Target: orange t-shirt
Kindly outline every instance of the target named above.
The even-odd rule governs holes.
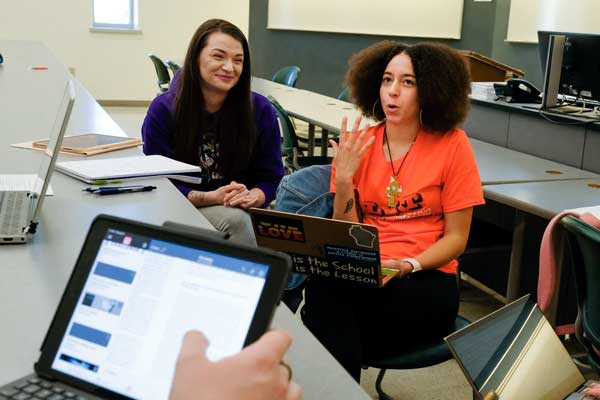
[[[393,174],[390,162],[385,159],[384,146],[384,123],[370,128],[374,131],[375,141],[365,155],[354,177],[354,188],[357,189],[364,223],[377,226],[379,233],[381,260],[398,259],[417,256],[442,237],[444,230],[444,214],[485,203],[476,161],[468,139],[464,131],[456,129],[443,135],[429,133],[423,130],[419,132],[398,173],[397,180],[402,189],[400,194],[391,196],[390,180]],[[457,260],[453,260],[438,269],[447,273],[456,273]],[[335,165],[334,163],[331,181],[331,191],[335,193]],[[398,169],[403,159],[394,160],[394,167]]]

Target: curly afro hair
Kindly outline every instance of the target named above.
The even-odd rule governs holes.
[[[445,133],[459,125],[465,118],[469,110],[470,74],[469,68],[464,58],[455,50],[445,45],[436,43],[420,43],[410,46],[394,41],[381,41],[353,55],[349,61],[349,69],[346,75],[346,84],[349,88],[355,103],[365,116],[382,122],[385,118],[379,95],[381,82],[384,71],[391,59],[402,52],[406,53],[411,59],[417,82],[419,104],[421,111],[421,121],[424,129],[431,132]]]

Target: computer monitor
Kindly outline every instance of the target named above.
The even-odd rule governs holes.
[[[547,79],[548,65],[550,44],[551,35],[565,36],[560,72],[559,76],[558,93],[563,95],[572,96],[578,99],[600,102],[600,35],[580,33],[545,31],[538,31],[539,53],[543,73]],[[560,49],[560,46],[555,48]]]
[[[544,81],[542,103],[542,109],[547,110],[559,106],[558,100],[560,88],[560,83],[562,71],[564,48],[566,37],[565,35],[557,35],[553,34],[549,36],[547,44],[547,57],[545,67]],[[562,110],[562,100],[560,104]]]

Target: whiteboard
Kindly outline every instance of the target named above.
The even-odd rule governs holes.
[[[600,33],[600,0],[511,0],[507,35],[506,40],[513,42],[522,42],[537,43],[537,30],[583,33]]]
[[[464,0],[269,0],[268,9],[268,29],[312,31],[414,37],[441,38],[460,39],[463,13],[463,6]]]

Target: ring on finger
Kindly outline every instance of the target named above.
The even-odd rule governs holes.
[[[291,381],[292,377],[292,370],[290,366],[282,360],[280,363],[285,369],[287,369],[289,375],[288,377],[288,381]]]

